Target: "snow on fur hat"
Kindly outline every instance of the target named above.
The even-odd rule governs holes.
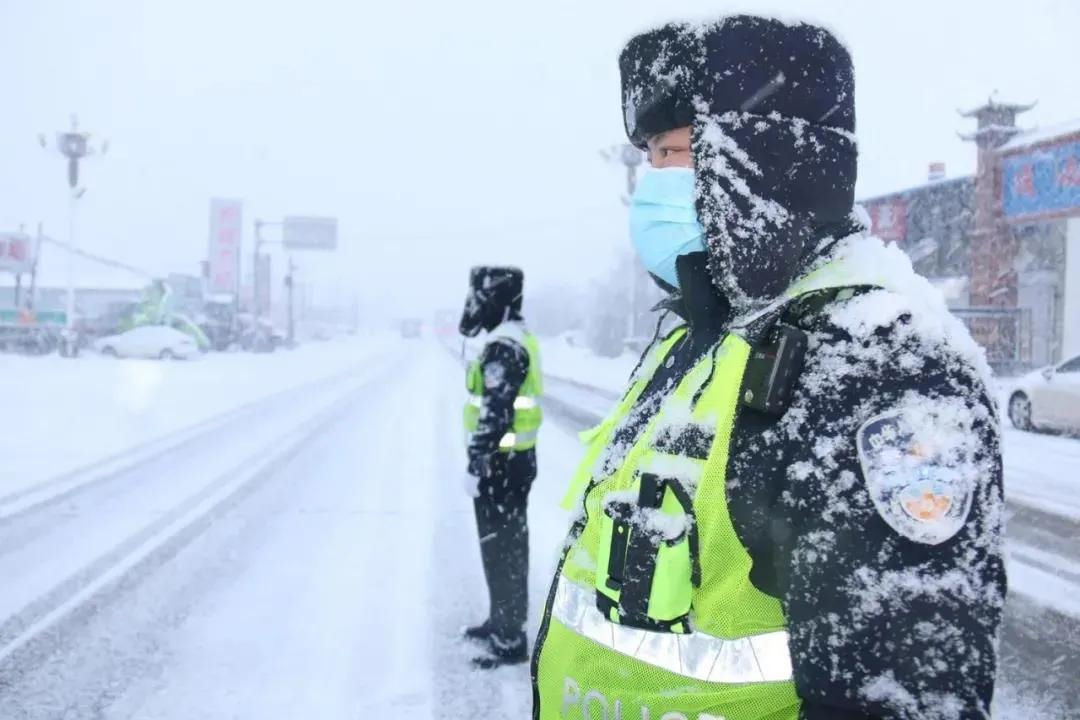
[[[509,317],[521,314],[524,275],[520,268],[508,266],[475,266],[470,271],[469,291],[459,329],[463,335],[474,336],[481,330],[490,330]]]
[[[696,178],[696,208],[706,232],[713,281],[738,309],[764,304],[782,293],[813,261],[824,234],[837,227],[847,226],[854,199],[857,151],[854,136],[854,75],[850,54],[828,30],[805,23],[788,24],[774,19],[740,15],[702,24],[671,23],[631,38],[620,55],[624,119],[629,140],[643,149],[648,136],[690,125]]]

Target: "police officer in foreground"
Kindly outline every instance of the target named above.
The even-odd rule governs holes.
[[[856,174],[853,71],[849,53],[829,32],[814,26],[738,15],[703,24],[670,24],[632,38],[620,56],[625,125],[631,142],[647,152],[652,167],[641,179],[631,203],[631,237],[645,265],[670,296],[665,304],[683,323],[647,350],[623,399],[603,423],[586,435],[586,453],[566,496],[574,521],[548,598],[533,657],[534,715],[539,718],[644,718],[672,720],[827,720],[988,718],[995,675],[996,640],[1005,590],[1001,540],[1002,492],[998,427],[984,357],[929,283],[915,275],[904,253],[868,236],[852,205]]]
[[[537,340],[526,330],[521,313],[523,284],[523,271],[513,267],[474,267],[470,275],[470,286],[460,327],[461,334],[471,338],[486,332],[484,350],[467,366],[466,384],[469,395],[464,414],[468,460],[466,486],[474,501],[482,560],[489,591],[490,609],[488,619],[476,626],[465,628],[465,637],[483,643],[486,653],[473,661],[476,666],[485,669],[527,661],[527,640],[523,629],[527,612],[528,544],[527,509],[528,494],[537,471],[536,444],[542,416],[538,401],[543,388]]]

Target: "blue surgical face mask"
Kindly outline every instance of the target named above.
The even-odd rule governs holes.
[[[678,256],[704,250],[704,231],[698,219],[694,202],[695,172],[689,168],[649,169],[640,179],[631,200],[629,217],[631,239],[646,269],[672,286],[679,287],[675,263]]]

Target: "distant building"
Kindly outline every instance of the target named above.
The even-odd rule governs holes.
[[[951,307],[963,318],[995,367],[1005,371],[1048,364],[1080,354],[1080,121],[1042,130],[1023,132],[1016,127],[1016,116],[1032,107],[992,101],[963,115],[977,119],[977,130],[964,138],[975,142],[978,154],[976,176],[942,180],[944,170],[938,163],[931,166],[931,182],[921,186],[860,201],[870,214],[874,233],[907,251],[916,269],[944,291]]]
[[[205,281],[202,277],[194,275],[188,275],[177,273],[170,273],[164,280],[171,290],[170,309],[174,312],[194,316],[202,311],[204,302]]]
[[[85,318],[96,318],[110,315],[116,312],[118,308],[131,305],[140,301],[143,294],[143,290],[124,288],[80,288],[75,291],[75,304],[78,316]],[[41,287],[36,289],[34,308],[38,311],[64,311],[66,306],[67,289],[60,287]],[[0,307],[10,308],[15,306],[15,289],[11,286],[0,286]],[[25,305],[27,289],[25,285],[22,289],[23,302]]]
[[[974,178],[970,176],[932,182],[925,185],[860,201],[870,215],[874,233],[884,240],[894,242],[909,255],[916,270],[921,274],[934,280],[950,278],[968,278],[970,273],[969,254],[969,241],[974,222]],[[949,304],[963,306],[969,305],[966,295]]]

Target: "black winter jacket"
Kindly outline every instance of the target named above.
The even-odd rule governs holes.
[[[508,338],[497,338],[486,345],[480,357],[482,375],[484,379],[483,402],[477,429],[471,438],[467,452],[469,461],[468,472],[480,479],[481,491],[492,484],[531,482],[537,476],[536,450],[506,453],[499,451],[499,443],[504,434],[512,429],[514,414],[513,403],[527,375],[529,367],[529,354],[523,346]]]
[[[854,334],[833,319],[854,303],[878,303],[884,290],[867,289],[848,300],[835,301],[793,314],[794,322],[810,336],[806,363],[786,412],[780,417],[741,407],[731,442],[727,482],[729,510],[736,530],[753,561],[751,580],[758,589],[781,600],[787,618],[795,682],[805,720],[950,719],[988,718],[996,668],[996,640],[1006,590],[1001,545],[1002,471],[996,410],[984,384],[972,365],[948,347],[928,347],[906,314]],[[855,437],[862,422],[906,402],[956,402],[975,418],[968,429],[983,473],[964,526],[954,537],[938,545],[919,544],[892,529],[874,507],[856,450]],[[615,438],[624,442],[637,437],[673,385],[723,338],[730,316],[729,304],[713,289],[703,252],[678,259],[681,295],[672,308],[685,319],[688,330],[653,377]]]

